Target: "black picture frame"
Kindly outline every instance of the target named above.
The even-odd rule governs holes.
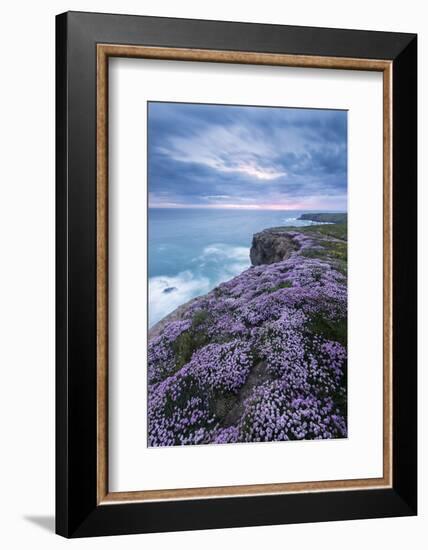
[[[417,35],[411,34],[211,21],[73,12],[67,12],[56,17],[56,383],[56,533],[66,537],[77,537],[341,520],[415,515],[417,511],[417,290]],[[392,211],[393,223],[392,242],[393,308],[392,312],[393,414],[393,480],[391,488],[183,500],[97,504],[97,457],[96,284],[96,179],[97,163],[96,46],[101,43],[316,56],[327,56],[392,61],[392,117]]]

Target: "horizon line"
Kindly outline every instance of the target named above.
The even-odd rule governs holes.
[[[214,210],[218,209],[229,210],[250,210],[254,211],[259,210],[267,210],[290,211],[300,210],[311,211],[320,211],[347,212],[347,208],[330,208],[325,206],[306,208],[299,205],[285,206],[269,205],[265,207],[256,205],[148,205],[148,209],[212,209]]]

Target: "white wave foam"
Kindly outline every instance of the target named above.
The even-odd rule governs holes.
[[[149,315],[150,319],[149,324],[152,326],[179,306],[185,303],[194,297],[200,295],[207,293],[210,289],[210,283],[207,277],[197,277],[189,271],[185,271],[173,276],[160,276],[149,278]]]
[[[215,287],[239,274],[250,266],[249,248],[229,245],[222,243],[214,243],[204,248],[201,254],[192,260],[192,270],[186,270],[174,276],[157,276],[149,279],[149,310],[150,326],[156,323],[179,306],[197,296],[205,294]]]
[[[215,243],[204,248],[202,255],[197,259],[205,266],[210,265],[215,267],[215,274],[214,287],[222,282],[226,281],[239,274],[250,266],[249,248],[245,247],[228,245],[221,243]]]
[[[223,243],[215,243],[208,246],[203,249],[202,258],[208,258],[216,260],[221,260],[228,259],[236,261],[249,263],[249,250],[247,247],[237,246],[228,245]]]

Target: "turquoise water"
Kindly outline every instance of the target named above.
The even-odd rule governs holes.
[[[250,266],[249,252],[253,234],[267,228],[277,226],[297,226],[310,225],[312,222],[296,220],[300,215],[309,211],[286,211],[214,209],[149,209],[148,224],[149,318],[150,327],[180,305],[197,296],[204,294],[222,282],[228,280]]]

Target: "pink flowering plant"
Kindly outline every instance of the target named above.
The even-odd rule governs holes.
[[[294,251],[283,261],[252,267],[189,304],[179,317],[166,322],[159,333],[149,341],[148,355],[148,446],[168,446],[193,444],[255,442],[342,438],[347,436],[347,351],[346,347],[347,305],[347,281],[342,242],[338,239],[319,238],[314,231],[288,231],[287,236],[293,243]]]

